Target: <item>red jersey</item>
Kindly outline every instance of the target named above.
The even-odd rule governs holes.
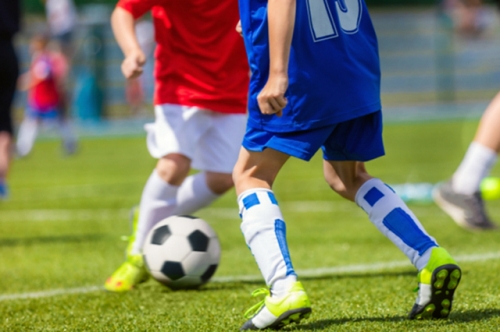
[[[57,85],[57,64],[49,53],[42,53],[34,56],[30,69],[30,74],[33,85],[29,92],[29,105],[34,109],[41,112],[49,111],[58,107],[60,100],[60,94]]]
[[[242,37],[234,30],[239,18],[237,0],[120,0],[118,5],[132,14],[137,19],[151,9],[155,28],[155,38],[157,45],[155,53],[155,94],[154,101],[156,105],[168,103],[190,106],[196,106],[223,113],[246,113],[249,78],[249,69]]]

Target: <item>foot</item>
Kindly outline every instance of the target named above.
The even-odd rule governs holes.
[[[275,329],[279,329],[291,323],[298,323],[304,318],[309,318],[311,311],[310,302],[301,282],[295,282],[291,288],[285,296],[279,298],[271,297],[269,290],[264,288],[258,289],[252,293],[253,296],[266,295],[263,300],[251,308],[245,313],[245,317],[249,319],[239,330],[257,330],[269,328]]]
[[[105,288],[110,291],[117,292],[122,292],[131,290],[136,285],[145,281],[150,277],[146,270],[143,257],[141,254],[133,254],[133,248],[135,240],[135,237],[138,225],[139,213],[139,208],[136,206],[131,209],[130,217],[131,235],[122,237],[124,241],[128,241],[128,245],[125,253],[126,257],[126,261],[105,281]]]
[[[454,220],[461,227],[471,230],[488,230],[495,229],[497,226],[491,221],[486,213],[483,200],[479,191],[471,195],[460,194],[454,191],[450,180],[444,183],[437,185],[433,192],[433,197],[436,204]]]
[[[78,148],[78,145],[76,140],[66,140],[68,141],[64,141],[62,145],[64,154],[67,155],[72,155],[76,153]]]
[[[409,315],[409,319],[418,319],[447,318],[452,308],[453,296],[461,278],[461,271],[458,265],[445,249],[438,247],[432,249],[431,255],[427,264],[419,273],[417,278],[419,283],[418,290],[418,297]]]
[[[143,258],[141,254],[135,255],[130,255],[127,259],[106,281],[104,286],[108,291],[117,292],[123,292],[131,290],[135,286],[141,283],[146,281],[149,277],[144,264]]]

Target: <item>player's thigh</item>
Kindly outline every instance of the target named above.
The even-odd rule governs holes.
[[[199,142],[196,148],[196,152],[193,157],[193,168],[210,172],[231,174],[237,159],[245,130],[247,118],[245,114],[225,114],[213,112],[207,112],[210,118],[210,128],[200,137]]]
[[[210,120],[205,111],[195,107],[189,107],[171,104],[155,105],[155,122],[145,126],[147,133],[147,146],[150,153],[153,157],[159,159],[170,154],[180,154],[190,159],[194,157],[196,150],[201,138],[210,126]]]

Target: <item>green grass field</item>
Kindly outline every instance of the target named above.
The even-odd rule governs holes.
[[[249,295],[253,289],[263,286],[258,270],[239,230],[239,221],[234,192],[230,192],[212,206],[198,213],[217,230],[223,250],[221,263],[213,281],[197,291],[171,291],[152,280],[125,294],[106,293],[101,287],[106,279],[122,261],[125,244],[119,238],[129,232],[128,217],[129,208],[138,202],[142,188],[156,162],[148,156],[143,137],[82,140],[80,153],[74,157],[62,157],[58,141],[49,140],[38,142],[32,155],[25,159],[15,161],[10,176],[11,199],[0,203],[0,331],[236,331],[244,321],[242,313],[257,301]],[[317,156],[309,163],[291,159],[274,186],[288,225],[288,240],[295,267],[303,276],[302,280],[311,298],[313,309],[311,318],[286,330],[318,331],[500,331],[500,293],[498,289],[500,266],[500,232],[472,233],[461,229],[433,204],[410,206],[430,233],[462,263],[463,280],[456,294],[454,309],[449,320],[416,322],[407,320],[406,316],[415,299],[416,272],[403,255],[370,223],[362,210],[352,203],[342,200],[329,190],[321,176],[321,157]],[[387,156],[368,164],[369,171],[390,184],[409,182],[437,182],[449,177],[458,164],[474,132],[477,122],[451,122],[387,125],[384,132]],[[489,213],[500,222],[500,203],[488,202]],[[492,175],[500,175],[500,168],[495,168]]]

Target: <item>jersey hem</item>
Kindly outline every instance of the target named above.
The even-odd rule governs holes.
[[[249,116],[248,121],[248,127],[255,128],[272,132],[282,133],[314,129],[332,125],[347,121],[372,113],[376,112],[381,110],[381,102],[377,102],[354,111],[348,111],[340,114],[336,114],[329,117],[301,122],[295,121],[287,123],[263,123],[261,117],[256,118]]]

